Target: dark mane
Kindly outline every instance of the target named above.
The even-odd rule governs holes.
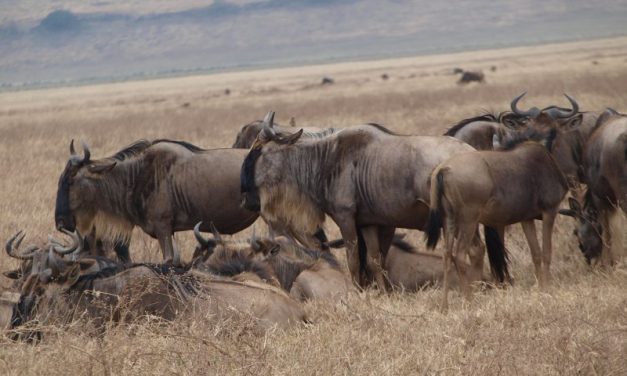
[[[480,121],[494,122],[498,122],[498,117],[493,114],[489,113],[485,113],[485,114],[471,118],[464,119],[457,123],[451,126],[444,134],[446,136],[453,136],[462,128],[468,124],[473,122]]]
[[[166,139],[159,139],[151,141],[142,139],[133,143],[121,150],[114,154],[111,158],[115,159],[119,161],[123,161],[134,156],[138,155],[143,152],[148,148],[154,145],[161,143],[173,143],[183,147],[190,151],[194,153],[205,151],[206,150],[187,142],[183,141],[174,140]]]
[[[557,130],[553,128],[547,134],[540,132],[533,128],[529,128],[524,131],[513,133],[501,146],[501,150],[511,150],[520,144],[528,141],[543,142],[546,148],[551,152],[553,147],[554,142],[557,135]]]
[[[245,272],[249,272],[253,273],[263,280],[266,281],[272,281],[274,278],[273,273],[267,265],[257,261],[250,259],[248,255],[241,252],[221,252],[208,263],[204,264],[210,273],[221,276],[232,277]]]
[[[117,265],[113,266],[110,266],[93,273],[82,275],[78,278],[76,282],[70,287],[70,291],[82,291],[89,290],[93,288],[93,282],[98,279],[108,278],[128,269],[122,265]]]
[[[382,125],[375,123],[366,123],[365,125],[371,126],[384,133],[392,135],[397,135],[396,133],[390,130]]]
[[[339,263],[337,259],[331,252],[319,250],[305,248],[301,247],[296,247],[299,251],[305,254],[305,256],[311,258],[315,260],[319,260],[321,259],[327,263],[333,268],[340,269]]]

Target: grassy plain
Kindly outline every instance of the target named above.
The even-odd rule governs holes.
[[[55,233],[53,217],[57,180],[67,160],[70,139],[88,141],[94,158],[109,155],[138,138],[179,138],[207,148],[231,146],[239,127],[262,116],[270,109],[277,111],[277,122],[286,123],[294,116],[298,126],[340,126],[377,121],[400,133],[439,135],[455,121],[487,111],[506,111],[512,98],[526,89],[529,93],[522,106],[566,105],[562,92],[575,96],[584,111],[600,110],[608,106],[627,113],[627,38],[368,62],[362,62],[43,90],[0,93],[0,213],[0,240],[24,228],[33,241]],[[0,373],[5,375],[30,374],[321,374],[566,374],[615,375],[627,373],[627,270],[624,265],[610,274],[590,270],[584,263],[572,234],[572,221],[561,217],[557,223],[552,269],[555,286],[546,294],[537,289],[527,245],[518,227],[510,229],[505,242],[512,253],[515,287],[478,293],[470,305],[453,293],[450,312],[443,316],[437,309],[441,292],[434,288],[414,294],[393,293],[382,297],[376,290],[357,293],[336,304],[311,302],[306,308],[315,323],[289,332],[271,332],[256,337],[243,322],[212,322],[199,313],[191,319],[164,324],[147,322],[112,328],[99,338],[89,335],[79,323],[66,328],[51,328],[43,343],[36,346],[0,339]],[[159,261],[162,257],[155,241],[136,230],[131,251],[135,260]],[[451,69],[458,67],[484,70],[487,83],[458,86]],[[184,232],[177,237],[185,259],[191,257],[193,238]],[[16,262],[0,255],[0,271],[12,268]],[[408,238],[422,249],[422,234],[412,232]],[[333,77],[335,84],[320,86],[322,76]],[[340,234],[330,221],[327,229],[334,238]]]

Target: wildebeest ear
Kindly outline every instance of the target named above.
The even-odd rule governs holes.
[[[570,130],[578,128],[581,124],[583,119],[583,113],[582,115],[581,113],[574,116],[569,119],[564,123],[560,127],[565,130]]]
[[[277,255],[280,251],[280,245],[276,244],[274,245],[273,245],[269,252],[270,255]]]
[[[94,259],[80,259],[75,262],[80,266],[80,270],[84,271],[85,270],[89,269],[91,267],[96,264],[96,260]]]
[[[570,209],[561,209],[559,210],[559,214],[560,214],[572,217],[577,217],[576,213],[574,210]]]
[[[22,273],[21,271],[16,269],[17,270],[7,271],[3,272],[2,274],[6,277],[10,279],[18,279],[22,277]]]
[[[295,133],[288,136],[282,137],[281,138],[276,140],[277,143],[285,145],[289,145],[293,144],[301,137],[303,133],[303,129],[300,129],[299,131]]]
[[[575,198],[571,197],[569,197],[568,201],[570,209],[574,211],[577,215],[577,213],[581,213],[582,209],[580,204]]]
[[[94,164],[89,165],[88,170],[92,173],[98,174],[106,172],[110,170],[116,166],[117,162],[118,161],[110,161],[106,162]]]
[[[81,268],[80,264],[74,264],[74,265],[70,267],[66,274],[66,278],[65,279],[68,285],[71,286],[75,284],[79,278],[80,276]]]

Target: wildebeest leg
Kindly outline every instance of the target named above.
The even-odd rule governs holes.
[[[535,270],[535,274],[538,281],[540,287],[544,289],[544,282],[542,274],[542,256],[536,233],[535,225],[533,220],[520,222],[529,246],[531,255]]]
[[[367,253],[367,266],[373,275],[378,286],[383,291],[387,291],[387,287],[384,276],[383,263],[381,250],[379,242],[378,226],[368,226],[360,229],[365,242]]]
[[[379,234],[379,244],[382,254],[382,261],[385,265],[385,260],[387,256],[388,252],[393,240],[395,232],[396,227],[391,227],[379,226],[378,232]]]
[[[543,228],[542,268],[543,268],[545,287],[549,286],[551,282],[550,267],[552,255],[552,236],[555,219],[557,215],[557,209],[553,210],[545,211],[542,216]]]
[[[483,270],[485,251],[485,246],[480,237],[479,232],[479,228],[477,227],[474,234],[471,247],[469,248],[470,270],[468,275],[468,279],[471,283],[477,281],[481,281],[483,276]]]
[[[471,223],[470,225],[466,224],[459,226],[457,241],[455,245],[454,257],[452,260],[457,273],[463,295],[469,302],[471,299],[471,293],[466,274],[465,268],[466,256],[466,252],[471,245],[471,242],[475,234],[477,226],[476,223]]]
[[[608,236],[610,237],[611,261],[615,264],[621,263],[625,257],[624,239],[625,223],[625,214],[618,208],[608,214]]]
[[[180,266],[180,255],[174,243],[173,234],[169,234],[167,235],[159,237],[159,242],[163,253],[164,263],[171,264],[176,266]]]
[[[347,262],[350,274],[353,281],[357,286],[360,286],[360,270],[359,253],[357,245],[357,230],[355,225],[355,221],[352,215],[337,215],[332,217],[338,226],[345,243],[347,258]]]
[[[127,241],[116,241],[114,244],[114,250],[117,256],[118,260],[122,263],[126,264],[131,263],[131,260],[129,250],[129,242]]]
[[[454,242],[455,244],[456,230],[453,221],[447,217],[444,232],[446,247],[444,254],[443,261],[443,298],[441,306],[441,311],[445,313],[448,309],[448,294],[450,286],[450,272],[453,252]]]

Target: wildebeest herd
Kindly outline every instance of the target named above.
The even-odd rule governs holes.
[[[395,289],[414,291],[431,284],[443,285],[442,310],[448,309],[448,290],[454,282],[470,300],[472,284],[485,282],[500,286],[511,283],[505,239],[505,226],[520,223],[529,246],[539,287],[549,287],[553,226],[558,213],[577,218],[575,234],[587,263],[609,268],[623,260],[623,217],[627,210],[627,117],[609,108],[598,112],[580,112],[578,102],[566,95],[571,108],[551,107],[520,110],[519,103],[524,93],[512,100],[510,111],[464,119],[439,136],[400,135],[381,125],[370,123],[343,128],[294,128],[275,125],[273,112],[241,129],[232,148],[204,149],[187,142],[163,139],[138,141],[105,158],[94,159],[85,143],[80,155],[71,141],[69,159],[59,178],[55,214],[56,228],[69,238],[65,242],[50,235],[45,243],[22,246],[26,234],[20,231],[6,242],[7,255],[21,261],[17,269],[3,273],[14,282],[0,299],[0,324],[17,338],[35,339],[42,335],[32,324],[51,316],[67,321],[84,315],[98,323],[126,321],[133,317],[151,315],[170,320],[192,309],[203,309],[219,318],[236,312],[252,319],[259,328],[286,327],[309,320],[301,302],[312,299],[339,299],[353,289],[374,285],[383,292]],[[133,262],[129,243],[135,226],[159,241],[164,263]],[[444,256],[417,250],[394,231],[398,228],[425,231],[427,248],[435,248],[442,233],[445,241]],[[190,261],[183,261],[173,234],[192,229],[198,244]],[[222,234],[235,234],[252,225],[260,216],[268,226],[269,234],[248,239],[225,239]],[[341,239],[329,241],[323,229],[327,216],[339,227]],[[348,271],[330,249],[345,247]],[[493,276],[483,274],[485,249]],[[534,220],[542,220],[541,243],[537,237]],[[559,209],[567,195],[569,209]]]

